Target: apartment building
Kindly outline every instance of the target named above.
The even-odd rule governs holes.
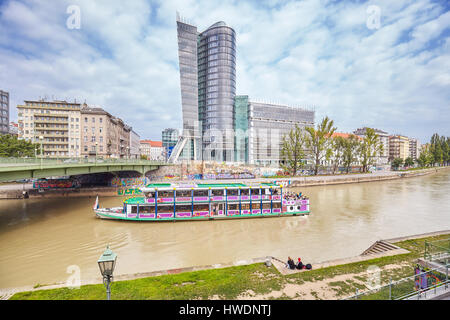
[[[410,147],[409,138],[405,136],[397,135],[392,135],[394,136],[389,136],[389,161],[391,161],[396,158],[400,158],[404,160],[410,156]]]
[[[82,133],[82,151],[81,156],[87,158],[91,157],[108,158],[126,158],[130,157],[130,133],[132,128],[124,123],[121,119],[113,116],[100,107],[90,107],[84,103],[81,109]]]
[[[35,101],[24,101],[24,105],[18,105],[18,137],[34,143],[42,144],[42,153],[44,157],[56,158],[60,157],[107,158],[125,158],[130,156],[130,133],[132,128],[124,123],[120,118],[115,117],[100,107],[91,107],[86,104],[74,103],[56,100],[52,101],[39,100]],[[36,153],[40,155],[40,149]]]
[[[42,155],[45,157],[79,157],[81,153],[80,128],[81,105],[77,102],[72,103],[65,101],[48,101],[40,100],[34,101],[24,101],[24,105],[18,105],[18,133],[19,139],[24,139],[36,143],[42,144]],[[39,149],[38,154],[41,154]]]
[[[413,138],[409,139],[409,153],[413,160],[415,160],[419,157],[420,153],[420,144],[418,140],[416,139]]]

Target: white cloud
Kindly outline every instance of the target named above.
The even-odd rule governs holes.
[[[144,138],[160,139],[162,128],[181,127],[181,113],[175,16],[177,10],[202,31],[220,19],[235,29],[237,36],[237,94],[249,94],[251,99],[262,99],[294,105],[316,106],[316,121],[326,115],[333,118],[341,131],[350,131],[365,125],[374,126],[392,133],[401,133],[427,141],[433,132],[449,135],[450,89],[449,12],[436,3],[429,1],[369,1],[365,3],[350,3],[335,1],[193,1],[107,1],[69,0],[56,2],[8,1],[0,6],[0,45],[0,86],[10,92],[12,115],[16,114],[14,105],[43,96],[74,99],[101,106],[131,125]],[[66,29],[66,7],[73,4],[81,7],[81,30]],[[380,28],[372,31],[366,27],[368,5],[378,5],[381,10]]]

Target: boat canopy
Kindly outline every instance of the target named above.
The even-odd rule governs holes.
[[[160,183],[156,183],[152,184],[149,184],[144,187],[139,188],[143,193],[159,191],[184,190],[189,190],[193,189],[198,190],[205,189],[203,190],[212,189],[256,189],[263,188],[267,189],[272,188],[282,188],[282,186],[274,183],[262,183],[258,184],[248,185],[241,183],[202,183],[182,184]]]

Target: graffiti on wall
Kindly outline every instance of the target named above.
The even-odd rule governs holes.
[[[125,187],[140,186],[144,186],[148,184],[149,182],[149,178],[145,177],[141,177],[125,178],[114,177],[111,181],[111,186],[116,187]]]
[[[80,185],[78,181],[73,179],[39,179],[33,182],[33,188],[38,189],[50,189],[69,188],[75,188],[80,187]]]

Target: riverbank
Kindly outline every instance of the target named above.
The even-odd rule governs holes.
[[[117,277],[112,286],[112,299],[124,300],[147,299],[160,299],[164,300],[181,299],[234,299],[238,300],[269,299],[340,299],[351,295],[355,289],[366,290],[370,275],[367,271],[369,267],[378,267],[380,271],[380,283],[384,284],[390,279],[395,280],[412,275],[417,259],[423,256],[424,245],[425,241],[434,241],[449,238],[450,230],[443,231],[385,240],[402,250],[400,254],[373,255],[363,259],[356,257],[339,260],[324,262],[321,267],[313,262],[313,270],[286,274],[279,271],[273,263],[268,266],[263,262],[267,261],[267,257],[248,261],[241,261],[242,265],[215,265],[193,268],[167,270],[149,274],[139,274]],[[9,293],[3,293],[5,298],[16,300],[30,299],[35,300],[43,299],[56,300],[81,299],[87,300],[94,299],[104,299],[105,294],[103,285],[99,279],[97,283],[83,285],[78,289],[69,289],[63,284],[43,287],[38,285],[33,289],[25,292]]]
[[[244,179],[240,180],[231,180],[245,183],[260,183],[276,181],[286,187],[304,187],[330,185],[355,183],[372,182],[390,180],[421,176],[429,174],[435,173],[441,170],[450,169],[450,167],[437,167],[431,168],[407,171],[388,171],[360,174],[349,174],[297,177]],[[0,186],[0,199],[24,199],[24,191],[29,198],[77,197],[96,196],[106,197],[116,196],[121,188],[115,187],[99,187],[66,189],[53,189],[43,190],[33,189],[32,184],[12,184]],[[202,183],[217,183],[217,180],[201,180]],[[185,181],[173,181],[181,183],[192,183],[193,180]],[[229,180],[218,180],[224,183],[231,181]],[[154,182],[168,182],[166,180]]]

